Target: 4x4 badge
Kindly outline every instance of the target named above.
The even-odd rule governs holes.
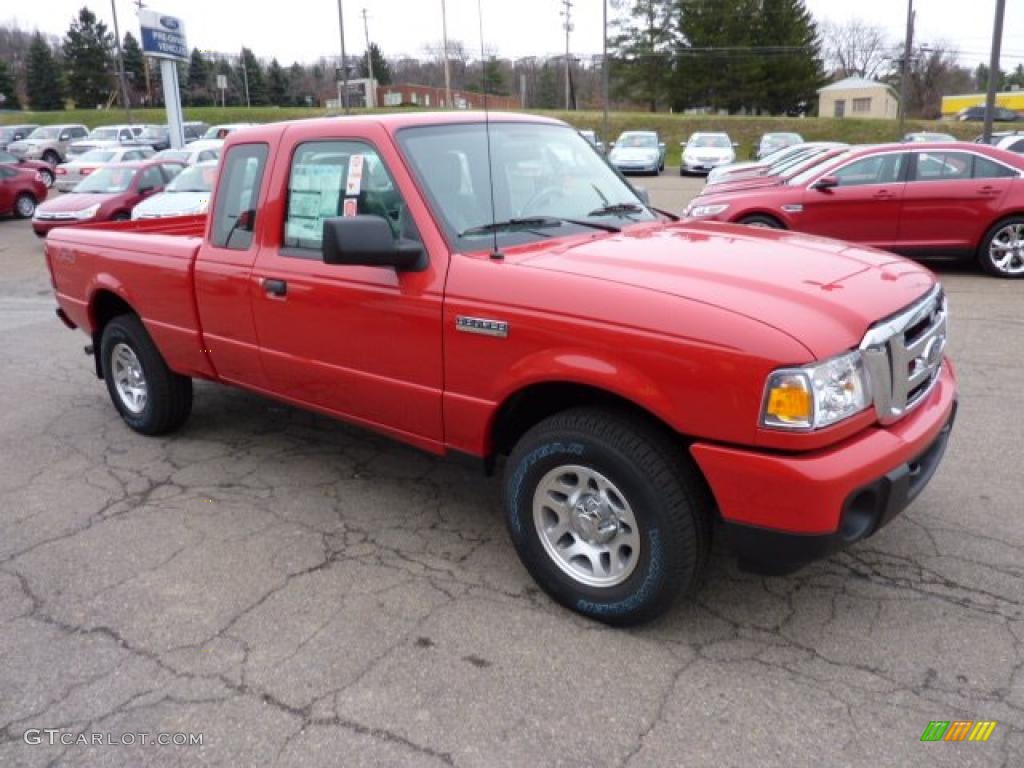
[[[508,337],[509,326],[506,321],[457,315],[455,320],[457,330],[465,332],[497,337],[504,338]]]

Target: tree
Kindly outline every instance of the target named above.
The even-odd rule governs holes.
[[[836,79],[853,76],[871,79],[878,79],[890,65],[892,49],[884,28],[858,19],[854,19],[842,24],[827,22],[822,25],[822,45],[826,66]]]
[[[1012,89],[1016,86],[1017,88],[1024,89],[1024,64],[1018,64],[1011,74],[1004,76],[1003,81],[1003,89],[1007,90]]]
[[[616,19],[615,26],[618,33],[610,42],[615,57],[610,71],[614,76],[616,93],[619,97],[643,104],[652,112],[657,110],[659,103],[667,99],[672,88],[671,52],[675,41],[673,33],[674,2],[670,0],[638,0],[632,4],[627,16]]]
[[[305,68],[297,62],[294,62],[288,70],[287,75],[287,86],[289,94],[291,94],[291,103],[295,105],[306,105],[313,101],[312,97],[310,93],[311,88],[309,83],[310,77]]]
[[[20,101],[16,90],[13,76],[5,61],[0,60],[0,108],[7,109],[17,110],[21,108]]]
[[[359,68],[360,77],[365,78],[369,77],[368,61],[372,62],[374,78],[376,79],[379,85],[390,85],[392,82],[390,67],[376,43],[370,43],[368,52],[364,55],[360,61]]]
[[[559,105],[558,79],[555,64],[545,63],[541,68],[538,76],[534,106],[545,109],[556,109]]]
[[[187,101],[190,106],[204,106],[213,103],[213,96],[210,84],[210,65],[197,48],[193,48],[190,55],[188,70],[188,78]]]
[[[26,76],[26,87],[29,104],[35,111],[64,110],[63,86],[58,68],[51,48],[40,33],[36,31],[29,49]]]
[[[136,97],[146,93],[146,69],[144,56],[138,41],[130,31],[125,33],[122,45],[122,56],[125,73],[130,92]]]
[[[790,112],[807,112],[807,107],[816,97],[816,92],[824,80],[817,27],[803,0],[762,0],[759,17],[754,37],[756,47],[763,51],[757,89],[751,96],[751,106],[775,114]]]
[[[244,87],[244,79],[247,78],[248,84],[249,101],[251,105],[267,105],[268,101],[264,79],[263,69],[251,50],[243,47],[241,59],[239,66],[239,77],[243,83],[243,89],[241,93],[243,101],[245,96]],[[242,70],[244,66],[244,78]]]
[[[89,108],[105,103],[111,93],[112,83],[111,50],[114,44],[112,36],[103,22],[98,21],[96,15],[84,6],[69,28],[63,43],[65,66],[69,91],[77,106]]]
[[[289,94],[289,87],[288,77],[276,58],[273,58],[269,66],[267,72],[267,94],[270,103],[277,106],[287,106],[292,103]]]

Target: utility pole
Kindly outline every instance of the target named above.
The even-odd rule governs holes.
[[[241,51],[240,60],[243,76],[244,88],[247,108],[251,108],[249,89],[247,73],[247,66],[244,54],[244,45]]]
[[[123,60],[122,47],[119,29],[115,0],[111,0],[111,7],[112,11],[115,36],[117,62],[120,87],[123,104],[129,124],[133,122],[127,87]]]
[[[907,25],[902,66],[899,113],[899,126],[898,131],[901,138],[904,133],[904,129],[909,95],[909,79],[913,45],[915,13],[913,9],[913,0],[908,0]]]
[[[571,109],[571,82],[570,59],[570,33],[573,28],[571,20],[571,15],[573,4],[572,0],[561,0],[563,7],[561,14],[564,18],[564,26],[566,40],[565,61],[565,106],[566,110]]]
[[[344,28],[342,4],[342,0],[337,0],[338,9],[339,29],[341,60],[340,65],[340,81],[336,75],[336,80],[338,84],[338,91],[339,105],[343,110],[345,115],[349,114],[348,89],[348,75],[346,57]]]
[[[362,13],[364,25],[364,32],[366,43],[366,50],[367,70],[370,84],[367,90],[367,107],[376,107],[375,81],[368,29],[368,13],[366,8],[362,8]]]
[[[610,140],[609,131],[609,71],[608,48],[608,0],[603,0],[603,50],[602,67],[603,123],[602,134],[606,149]]]
[[[983,134],[985,143],[989,143],[991,139],[994,115],[996,92],[999,84],[1001,49],[1005,8],[1005,0],[996,0],[996,11],[993,32],[993,37],[990,61]]]
[[[445,102],[448,109],[452,108],[452,100],[448,46],[446,18],[446,5],[445,0],[441,0],[442,29],[443,63],[445,90]]]
[[[149,58],[143,55],[144,70],[147,99],[147,106],[153,106],[153,100],[150,73]],[[137,13],[146,7],[143,0],[132,0],[137,9]]]

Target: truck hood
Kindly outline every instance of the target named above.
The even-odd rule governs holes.
[[[568,243],[522,258],[522,266],[608,281],[708,304],[768,324],[802,343],[815,359],[823,359],[857,346],[871,325],[903,308],[928,291],[936,281],[927,269],[895,255],[833,240],[780,231],[711,222],[685,224],[636,226],[615,235]],[[652,330],[657,331],[665,319],[652,318]]]
[[[39,210],[49,213],[59,213],[80,211],[98,203],[102,204],[116,196],[108,194],[76,193],[72,192],[52,199],[39,206]]]

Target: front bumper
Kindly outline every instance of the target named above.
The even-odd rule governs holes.
[[[728,165],[735,161],[727,160],[706,161],[694,160],[686,160],[685,157],[681,163],[680,170],[681,173],[703,174],[708,174],[715,169],[721,166]]]
[[[711,486],[725,526],[726,533],[742,568],[758,573],[786,574],[874,534],[907,507],[927,485],[942,459],[955,416],[957,401],[955,372],[947,361],[932,393],[907,417],[888,427],[874,426],[834,447],[804,455],[762,453],[697,443],[690,450]]]

